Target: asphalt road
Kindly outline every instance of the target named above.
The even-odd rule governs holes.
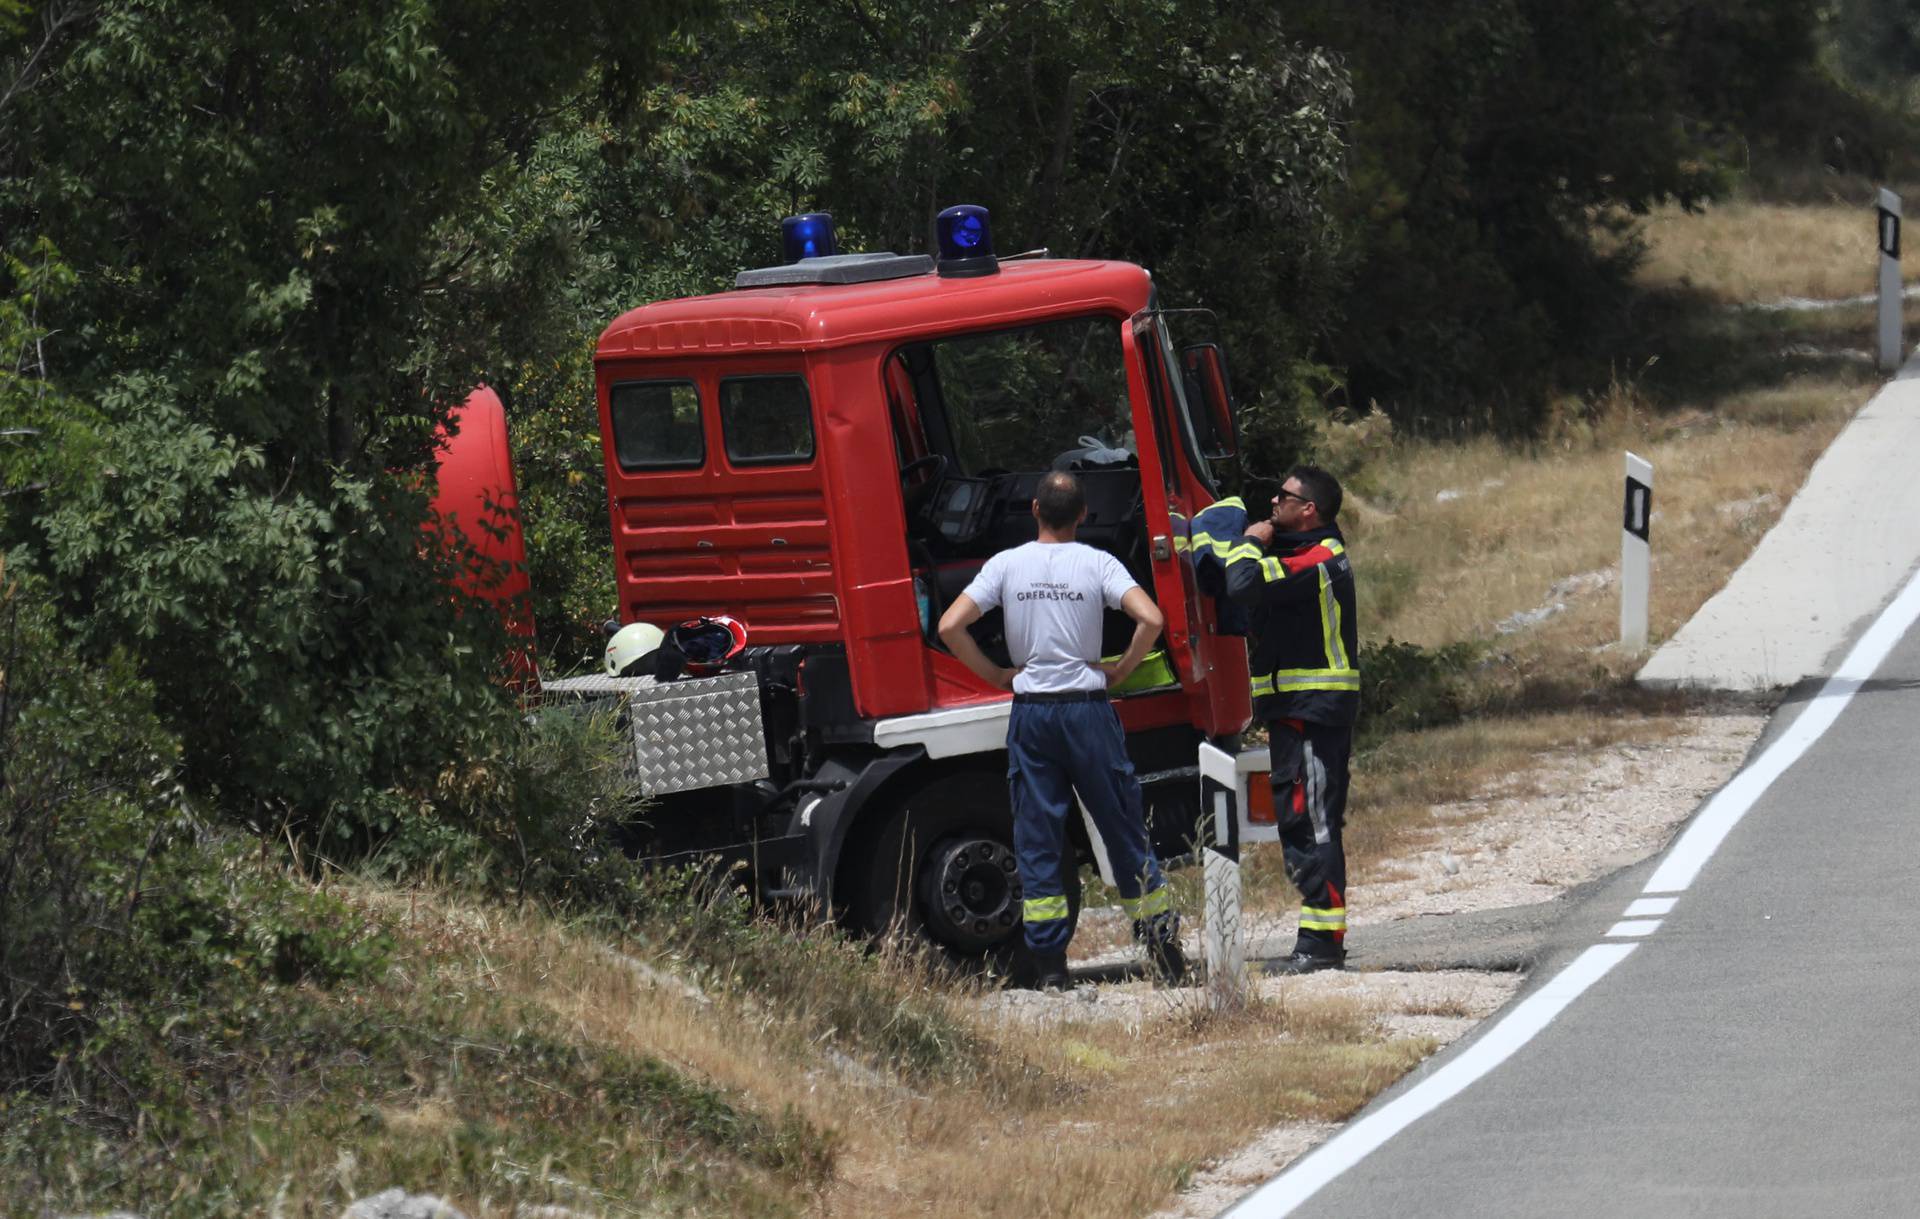
[[[1840,709],[1830,726],[1756,798],[1686,885],[1663,884],[1641,927],[1617,925],[1688,848],[1685,835],[1667,855],[1604,882],[1568,904],[1546,934],[1529,989],[1507,1011],[1539,1030],[1500,1057],[1516,1023],[1499,1016],[1379,1099],[1337,1139],[1229,1211],[1235,1219],[1291,1214],[1366,1216],[1863,1216],[1920,1214],[1920,769],[1920,630],[1908,628],[1865,681],[1801,685],[1776,716],[1747,770],[1763,770],[1769,748]],[[1421,1095],[1443,1097],[1408,1124],[1366,1119],[1422,1111]],[[1436,1087],[1450,1069],[1462,1088]],[[1498,1064],[1474,1075],[1475,1060]]]
[[[1777,522],[1731,579],[1655,652],[1637,676],[1642,685],[1763,691],[1831,673],[1836,653],[1898,588],[1920,557],[1920,480],[1911,475],[1920,450],[1920,352],[1915,353],[1826,449]],[[1651,543],[1657,555],[1667,549],[1658,516],[1661,475],[1656,476]],[[1684,469],[1664,476],[1684,480]],[[1667,561],[1683,560],[1683,555],[1668,553]]]

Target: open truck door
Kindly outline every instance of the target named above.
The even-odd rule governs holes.
[[[530,585],[504,407],[496,392],[483,385],[472,392],[439,434],[433,506],[445,529],[457,531],[476,557],[461,581],[462,591],[495,604],[512,641],[507,658],[507,669],[515,685],[536,683],[535,628],[529,599]]]

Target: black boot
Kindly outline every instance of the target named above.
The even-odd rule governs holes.
[[[1266,973],[1276,975],[1299,975],[1326,970],[1339,970],[1344,968],[1345,953],[1343,949],[1330,946],[1323,948],[1316,946],[1312,948],[1297,947],[1289,956],[1267,962],[1264,967]]]
[[[1168,988],[1186,985],[1190,975],[1190,967],[1177,937],[1150,939],[1145,945],[1149,978],[1156,987]]]
[[[1050,990],[1063,991],[1073,989],[1074,980],[1068,968],[1065,950],[1039,951],[1028,948],[1022,954],[1021,968],[1016,971],[1013,984],[1018,988],[1040,991]]]

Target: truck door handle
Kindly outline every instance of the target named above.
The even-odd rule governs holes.
[[[1165,561],[1172,557],[1172,549],[1169,538],[1164,535],[1154,535],[1151,540],[1152,550],[1152,558],[1156,561]]]

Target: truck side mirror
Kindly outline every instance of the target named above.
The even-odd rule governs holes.
[[[1237,455],[1238,447],[1237,421],[1224,354],[1216,343],[1204,343],[1181,348],[1180,356],[1188,387],[1204,402],[1204,412],[1196,421],[1202,434],[1203,456],[1210,460],[1228,459]]]

